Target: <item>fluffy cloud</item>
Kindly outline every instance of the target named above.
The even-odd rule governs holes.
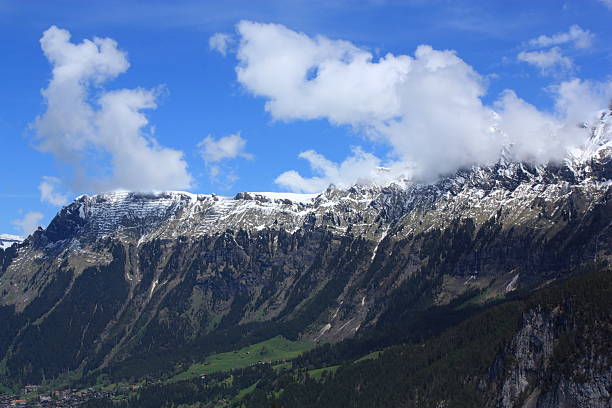
[[[557,33],[551,36],[542,35],[529,41],[530,46],[538,48],[543,48],[563,44],[570,44],[579,49],[589,48],[591,46],[594,35],[589,30],[585,30],[577,25],[572,25],[567,32]],[[610,0],[602,0],[606,2]]]
[[[493,106],[485,106],[482,99],[486,91],[486,80],[452,50],[438,50],[426,45],[419,46],[413,55],[386,55],[377,59],[368,51],[345,41],[331,40],[321,36],[310,37],[277,24],[264,24],[242,21],[237,26],[239,41],[237,52],[237,79],[249,92],[266,99],[265,108],[276,121],[326,119],[336,125],[351,125],[368,137],[388,143],[391,148],[391,156],[383,161],[371,155],[358,151],[341,164],[332,163],[311,150],[299,155],[310,162],[316,177],[306,178],[294,171],[286,172],[277,178],[276,183],[297,191],[314,191],[322,188],[328,183],[350,183],[363,179],[385,180],[387,173],[380,171],[380,164],[391,169],[394,177],[402,175],[424,181],[429,181],[462,167],[477,164],[490,164],[497,160],[504,146],[513,145],[517,157],[540,161],[560,158],[561,151],[581,142],[586,134],[574,124],[566,126],[567,121],[578,117],[578,94],[590,99],[587,105],[595,105],[598,85],[569,81],[551,90],[557,109],[551,113],[542,112],[521,99],[511,91],[504,92]],[[583,30],[571,30],[569,35],[577,46],[584,46]],[[564,37],[554,35],[551,41],[566,41]]]
[[[32,124],[39,142],[38,148],[42,151],[51,153],[60,160],[67,162],[75,169],[75,190],[101,191],[121,189],[143,191],[187,188],[193,183],[182,152],[161,146],[147,131],[148,120],[143,110],[156,108],[156,97],[159,90],[129,89],[106,91],[99,89],[103,84],[127,70],[129,66],[125,53],[119,50],[116,42],[108,38],[96,38],[76,44],[71,42],[69,32],[53,26],[44,32],[41,42],[43,52],[53,67],[51,80],[42,93],[47,105],[47,111]],[[97,176],[92,177],[90,173],[93,167]],[[96,87],[95,95],[90,94],[92,87]]]
[[[240,132],[226,136],[222,137],[216,140],[210,135],[203,139],[198,145],[201,155],[205,162],[210,163],[215,163],[225,159],[233,159],[239,157],[252,160],[253,156],[245,151],[246,145],[246,140],[240,136]]]
[[[231,43],[231,36],[227,34],[223,33],[214,33],[209,39],[209,47],[210,49],[218,52],[224,56],[228,55],[227,54],[228,48]]]
[[[535,66],[540,69],[540,71],[544,76],[556,72],[570,72],[573,68],[573,61],[568,57],[564,56],[558,47],[554,47],[546,51],[524,51],[519,53],[517,57],[518,60]]]
[[[240,63],[237,68],[238,80],[253,93],[267,98],[266,109],[278,120],[329,118],[333,123],[360,123],[383,119],[390,119],[399,113],[399,96],[396,86],[406,77],[412,62],[408,56],[396,57],[390,54],[373,63],[371,54],[345,41],[335,41],[319,36],[311,38],[280,25],[255,23],[243,21],[237,25],[240,41],[237,57]]]
[[[585,123],[592,122],[594,118],[592,116],[596,111],[606,107],[612,102],[612,80],[605,82],[590,81],[578,79],[572,79],[550,88],[555,96],[555,106],[557,114],[563,125],[561,129],[563,136],[572,138],[576,133],[577,125]]]
[[[67,195],[63,194],[56,191],[57,186],[60,184],[60,179],[54,177],[44,176],[39,186],[40,196],[41,201],[49,203],[56,206],[62,206],[67,204],[68,200]]]
[[[603,4],[611,10],[612,10],[612,0],[601,0],[599,1]]]
[[[330,161],[312,149],[301,153],[299,157],[308,161],[313,172],[317,176],[306,178],[293,170],[285,172],[276,178],[275,183],[296,192],[313,193],[323,191],[330,183],[342,188],[347,188],[355,184],[367,184],[373,182],[385,184],[397,180],[402,174],[395,169],[381,168],[381,160],[372,154],[365,152],[360,148],[354,148],[352,155],[339,164]]]
[[[223,174],[223,180],[227,187],[238,179],[234,172],[231,168],[222,167],[219,163],[229,159],[242,158],[252,160],[254,156],[246,151],[246,140],[241,137],[240,133],[233,134],[216,139],[209,135],[198,143],[200,154],[206,165],[209,171],[211,177],[214,181]]]
[[[561,46],[567,51],[570,46],[577,49],[585,49],[591,47],[594,36],[589,30],[585,30],[577,25],[572,25],[567,32],[563,32],[557,33],[551,36],[542,35],[529,41],[528,46],[535,48],[539,48],[542,50],[534,51],[522,51],[517,55],[517,59],[522,62],[525,62],[538,68],[543,75],[560,74],[568,74],[574,71],[574,61],[563,53]]]
[[[22,218],[13,220],[12,223],[16,229],[18,229],[22,236],[27,236],[35,231],[43,217],[43,214],[39,212],[29,212]]]

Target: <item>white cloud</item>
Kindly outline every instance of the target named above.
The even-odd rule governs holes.
[[[586,134],[575,126],[565,126],[566,120],[574,117],[576,106],[561,110],[565,84],[551,91],[557,102],[557,110],[552,113],[543,113],[511,92],[505,92],[494,106],[486,106],[482,100],[486,90],[486,80],[452,50],[436,50],[426,45],[418,46],[413,56],[388,54],[376,60],[371,53],[348,42],[331,40],[321,36],[310,37],[277,24],[264,24],[242,21],[236,26],[240,39],[237,51],[237,80],[249,91],[266,99],[265,108],[275,120],[295,120],[326,119],[336,125],[351,125],[367,136],[389,144],[391,148],[390,158],[384,161],[362,152],[356,153],[341,164],[332,163],[312,151],[301,154],[312,166],[315,177],[306,178],[294,171],[283,173],[276,182],[297,191],[318,191],[325,183],[352,183],[364,176],[377,177],[379,165],[394,169],[393,176],[403,175],[425,181],[429,181],[462,167],[477,164],[490,164],[497,160],[504,145],[513,145],[517,155],[537,160],[559,159],[562,150],[582,141]],[[594,98],[591,91],[584,91],[587,97]],[[549,145],[551,152],[542,152]]]
[[[571,72],[573,69],[573,61],[568,57],[564,56],[558,47],[554,47],[546,51],[524,51],[519,53],[517,57],[518,60],[537,67],[543,75],[546,75],[557,72]]]
[[[599,0],[600,2],[611,10],[612,10],[612,0]]]
[[[68,200],[67,195],[57,192],[56,189],[61,180],[55,177],[44,176],[39,186],[40,196],[41,201],[46,202],[56,206],[62,206],[67,204]]]
[[[43,214],[39,212],[29,212],[22,218],[13,220],[12,223],[22,236],[27,236],[34,232],[39,225],[40,220],[43,218]]]
[[[246,145],[246,140],[241,137],[240,133],[235,133],[215,140],[212,136],[208,136],[198,143],[201,155],[205,162],[210,163],[215,163],[225,159],[232,159],[240,157],[247,159],[252,159],[253,155],[245,151]]]
[[[499,113],[499,126],[503,128],[506,133],[514,135],[512,153],[520,160],[542,163],[560,157],[563,153],[567,141],[554,137],[559,127],[558,120],[540,111],[532,105],[519,98],[513,91],[507,89],[496,103],[496,107]]]
[[[227,54],[228,48],[232,41],[232,39],[230,35],[223,33],[214,33],[209,39],[209,47],[210,49],[218,52],[224,56],[228,55]]]
[[[571,79],[551,88],[552,91],[555,95],[555,106],[557,114],[562,120],[564,127],[564,133],[574,133],[577,125],[594,120],[591,117],[596,111],[607,107],[612,100],[612,80],[605,82],[601,82],[576,79]]]
[[[394,169],[382,168],[380,159],[370,153],[365,152],[360,148],[355,148],[350,156],[339,164],[330,161],[314,150],[310,150],[300,153],[299,157],[308,161],[313,172],[316,176],[308,178],[303,177],[297,172],[292,170],[285,172],[276,178],[275,183],[296,192],[312,193],[321,192],[332,183],[341,188],[347,188],[355,184],[367,184],[373,182],[384,184],[397,180],[401,173]]]
[[[243,21],[237,26],[241,39],[237,56],[240,62],[237,68],[238,80],[253,93],[267,98],[266,108],[274,118],[282,120],[328,118],[335,123],[352,123],[391,118],[399,113],[399,96],[396,91],[397,84],[403,80],[411,66],[411,58],[406,56],[396,57],[390,54],[373,63],[371,54],[345,41],[333,41],[321,36],[310,38],[303,34],[292,31],[281,25],[255,23]]]
[[[250,160],[255,157],[246,151],[246,140],[238,133],[233,134],[216,139],[209,135],[198,143],[199,152],[206,165],[212,180],[217,182],[221,181],[227,189],[238,179],[234,169],[222,162],[232,159],[241,158]]]
[[[551,36],[542,35],[529,41],[530,46],[538,48],[542,48],[564,44],[570,44],[579,49],[583,49],[588,48],[592,45],[592,41],[595,35],[588,30],[583,29],[577,25],[572,25],[567,32],[563,32],[557,33]],[[605,1],[611,2],[612,0],[602,0]]]
[[[44,33],[41,39],[41,47],[53,67],[52,77],[47,87],[42,92],[48,110],[32,124],[39,142],[38,148],[42,151],[51,153],[60,160],[67,162],[75,169],[75,188],[89,190],[94,192],[119,189],[143,191],[188,188],[193,182],[182,152],[161,146],[147,131],[148,119],[142,110],[156,108],[156,97],[159,90],[129,89],[105,91],[98,88],[105,82],[114,78],[128,69],[129,65],[126,54],[117,48],[117,43],[111,39],[96,38],[76,44],[71,42],[69,32],[53,26]],[[90,177],[86,169],[93,167],[92,163],[98,164],[105,176]],[[93,85],[97,87],[95,97],[89,93]],[[100,160],[100,156],[109,158]]]

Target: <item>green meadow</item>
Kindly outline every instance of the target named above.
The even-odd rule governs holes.
[[[293,359],[302,353],[314,347],[314,343],[305,341],[290,341],[281,336],[277,336],[268,340],[248,346],[239,350],[211,355],[206,358],[204,362],[192,364],[187,370],[180,373],[169,380],[172,382],[184,380],[196,377],[200,375],[233,370],[250,366],[260,362],[264,363],[268,363]]]

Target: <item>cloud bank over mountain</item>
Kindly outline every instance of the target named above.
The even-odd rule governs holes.
[[[365,137],[385,143],[391,148],[391,155],[382,159],[358,150],[342,163],[332,163],[313,150],[304,152],[299,156],[309,161],[316,176],[307,178],[292,169],[275,179],[278,184],[296,191],[317,191],[330,182],[346,186],[357,181],[365,182],[402,176],[421,181],[431,181],[460,167],[491,164],[498,160],[504,146],[511,146],[515,159],[541,163],[560,159],[568,149],[584,141],[586,132],[579,124],[592,119],[589,115],[606,106],[612,91],[612,82],[592,82],[574,78],[551,86],[549,90],[555,104],[552,112],[541,111],[511,90],[506,90],[489,106],[483,101],[487,87],[487,80],[452,50],[439,50],[427,45],[419,45],[412,55],[394,55],[390,53],[377,58],[368,50],[348,42],[296,32],[282,25],[241,21],[236,27],[236,70],[238,82],[249,92],[266,100],[265,108],[274,120],[283,121],[325,119],[334,125],[350,125]],[[593,35],[579,27],[572,27],[568,32],[534,39],[539,45],[571,44],[583,48],[589,45]],[[381,164],[391,170],[380,172]]]
[[[462,167],[491,164],[499,159],[501,152],[509,147],[514,158],[538,164],[562,159],[567,150],[583,142],[587,132],[582,124],[591,120],[590,115],[607,105],[612,92],[612,81],[597,82],[571,78],[553,84],[547,89],[554,102],[552,111],[542,111],[509,88],[501,93],[490,103],[485,103],[488,80],[453,51],[436,49],[428,45],[420,45],[410,54],[376,56],[369,50],[347,41],[330,39],[322,35],[309,36],[281,25],[242,21],[236,25],[236,34],[216,33],[209,40],[209,48],[224,55],[235,55],[237,81],[248,92],[265,100],[265,109],[275,121],[304,121],[325,119],[335,126],[350,126],[363,137],[389,147],[389,153],[381,158],[356,145],[348,157],[336,164],[312,148],[301,152],[298,157],[307,161],[312,172],[308,176],[291,169],[281,174],[274,181],[283,188],[303,192],[319,192],[331,183],[346,187],[356,183],[386,183],[402,178],[429,183]],[[157,100],[163,88],[105,90],[104,85],[129,70],[127,54],[110,38],[85,39],[80,43],[72,42],[68,31],[52,26],[40,39],[42,50],[52,66],[52,77],[42,93],[47,110],[32,123],[39,150],[49,153],[72,169],[72,181],[44,176],[39,186],[42,201],[61,206],[67,201],[66,190],[96,192],[115,190],[154,191],[190,188],[195,184],[183,152],[158,144],[145,111],[157,108]],[[574,24],[565,32],[535,37],[523,45],[526,49],[517,55],[518,60],[537,66],[544,75],[555,71],[574,72],[574,61],[563,53],[568,49],[586,49],[592,46],[594,34]],[[197,147],[212,180],[221,180],[229,186],[239,177],[227,162],[238,158],[253,159],[246,149],[246,139],[237,133],[217,139],[205,137]]]

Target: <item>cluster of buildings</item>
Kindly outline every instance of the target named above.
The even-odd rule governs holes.
[[[83,390],[70,389],[48,393],[39,393],[41,387],[37,386],[26,386],[22,391],[22,395],[29,396],[27,399],[14,395],[0,394],[0,408],[19,407],[39,407],[43,408],[76,407],[91,399],[98,398],[113,398],[120,394],[116,391],[102,391],[91,388]]]

